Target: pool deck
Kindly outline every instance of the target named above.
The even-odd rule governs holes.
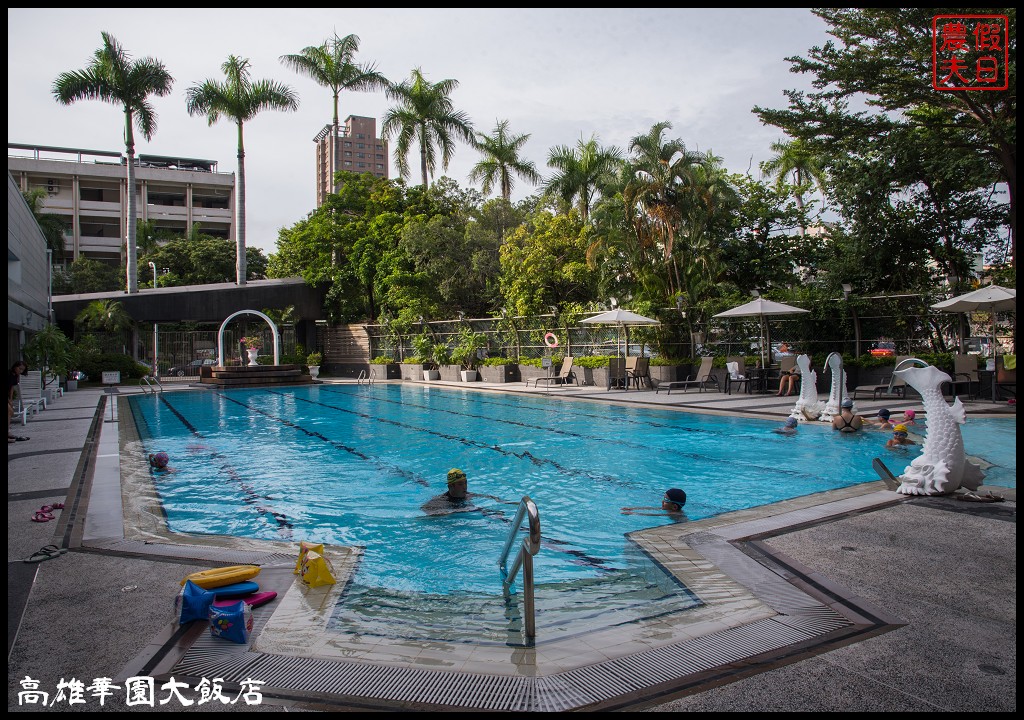
[[[29,677],[52,703],[60,681],[112,678],[117,686],[130,676],[154,676],[158,687],[172,676],[193,686],[201,679],[224,678],[225,695],[236,696],[243,678],[266,681],[261,705],[206,703],[187,706],[157,690],[157,709],[195,711],[465,710],[834,711],[1012,711],[1016,710],[1016,489],[983,486],[1007,499],[998,503],[961,502],[952,497],[909,498],[887,491],[881,481],[748,511],[635,533],[633,539],[706,601],[697,613],[537,644],[483,648],[467,645],[326,636],[314,624],[324,619],[318,606],[334,589],[308,591],[293,579],[294,548],[266,543],[140,538],[124,531],[133,504],[122,501],[116,403],[99,388],[68,393],[12,433],[32,438],[8,446],[9,711],[43,709],[19,703]],[[209,639],[198,622],[180,629],[174,623],[173,598],[184,575],[213,566],[245,562],[261,564],[260,589],[278,589],[279,601],[258,609],[251,647]],[[779,419],[789,414],[795,398],[740,394],[636,391],[475,383],[473,389]],[[100,704],[87,690],[84,704],[71,709],[65,697],[48,709],[127,710],[122,690]],[[969,400],[968,416],[1015,416],[1015,407]],[[22,560],[49,543],[69,550],[55,559],[31,565]],[[860,412],[921,406],[909,402],[857,401]],[[41,504],[65,503],[50,523],[29,520]],[[352,565],[345,549],[330,549],[340,577]]]

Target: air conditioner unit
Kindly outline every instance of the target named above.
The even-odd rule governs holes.
[[[54,195],[58,193],[60,188],[59,180],[52,178],[46,178],[46,184],[47,194]]]

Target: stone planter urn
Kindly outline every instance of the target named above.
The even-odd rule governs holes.
[[[313,365],[308,367],[310,376],[314,380],[318,378],[320,370],[320,366]]]
[[[258,366],[257,358],[259,351],[258,349],[247,349],[247,353],[249,361],[247,367],[254,367]]]

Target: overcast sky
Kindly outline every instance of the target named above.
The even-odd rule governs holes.
[[[124,152],[121,109],[92,100],[63,107],[52,98],[52,82],[61,72],[85,68],[102,42],[101,31],[111,32],[134,59],[145,56],[161,60],[175,80],[172,95],[152,99],[159,121],[151,142],[138,135],[136,152],[217,160],[220,172],[235,172],[236,129],[228,120],[209,127],[204,117],[190,117],[185,110],[185,90],[207,78],[224,79],[220,67],[230,53],[250,59],[253,79],[270,78],[293,86],[301,101],[297,113],[265,111],[246,124],[247,242],[273,253],[279,229],[304,218],[315,206],[314,137],[332,118],[331,91],[284,67],[278,58],[337,35],[355,34],[361,39],[357,62],[372,63],[391,81],[405,80],[417,66],[431,82],[454,78],[460,84],[452,95],[455,107],[467,113],[477,129],[489,133],[498,120],[508,119],[512,133],[532,135],[523,152],[546,178],[551,172],[545,163],[550,149],[596,135],[601,144],[626,148],[631,138],[645,133],[658,121],[673,124],[667,136],[681,138],[689,148],[715,152],[732,172],[744,172],[771,156],[770,143],[784,137],[779,129],[763,126],[751,111],[752,106],[785,107],[784,89],[810,87],[808,78],[790,73],[786,58],[826,42],[825,23],[805,9],[639,9],[635,10],[529,9],[138,10],[134,9],[8,9],[8,141]],[[382,93],[341,93],[339,114],[379,118],[392,104]],[[461,144],[446,174],[468,188],[468,174],[480,155]],[[519,200],[537,189],[518,179],[512,199]],[[418,155],[412,155],[409,164],[418,169]]]

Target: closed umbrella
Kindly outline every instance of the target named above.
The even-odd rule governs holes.
[[[996,285],[989,285],[959,296],[931,305],[932,309],[953,313],[965,313],[983,311],[991,314],[992,336],[992,347],[993,359],[996,354],[996,326],[995,313],[1015,311],[1016,307],[1016,290]],[[993,401],[996,401],[996,383],[992,382]]]
[[[660,325],[658,320],[649,318],[627,310],[619,309],[615,309],[585,319],[580,322],[584,324],[607,325],[616,325],[620,332],[624,331],[626,326],[651,325]],[[628,344],[624,353],[628,355]]]
[[[810,311],[804,309],[778,302],[768,300],[759,297],[754,300],[726,311],[713,315],[716,318],[755,317],[760,318],[761,334],[761,355],[762,367],[767,367],[765,360],[766,328],[766,317],[805,313]]]

